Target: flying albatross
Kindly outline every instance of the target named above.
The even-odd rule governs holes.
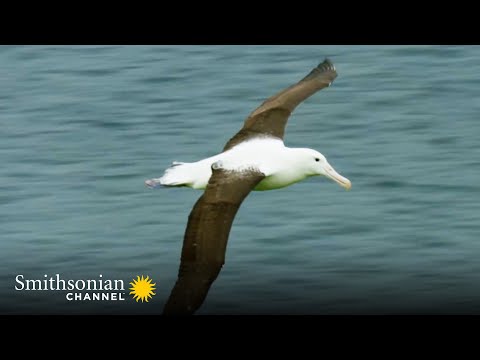
[[[230,230],[235,216],[242,202],[252,190],[269,190],[283,188],[311,176],[320,175],[329,178],[348,190],[351,186],[350,181],[336,172],[320,152],[305,148],[290,148],[285,146],[283,140],[287,120],[294,109],[303,101],[318,91],[331,85],[337,75],[335,67],[330,60],[325,59],[303,79],[266,100],[247,117],[241,130],[228,141],[220,154],[192,163],[175,162],[165,172],[162,177],[151,179],[145,182],[148,187],[154,188],[162,186],[173,187],[183,186],[205,190],[194,206],[189,216],[184,238],[178,278],[163,311],[165,315],[193,314],[202,304],[211,285],[218,275],[224,263],[226,248]]]

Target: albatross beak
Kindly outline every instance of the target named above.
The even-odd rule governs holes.
[[[350,180],[342,176],[335,171],[331,165],[327,163],[324,169],[325,169],[325,176],[336,182],[347,190],[350,190],[351,186],[351,184]]]

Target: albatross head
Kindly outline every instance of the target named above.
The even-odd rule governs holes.
[[[310,149],[298,149],[302,151],[301,152],[302,164],[307,172],[310,176],[319,175],[324,176],[334,181],[347,190],[351,189],[351,181],[337,173],[334,168],[330,165],[324,155],[317,151]]]

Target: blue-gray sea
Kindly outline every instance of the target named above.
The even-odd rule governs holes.
[[[186,188],[148,189],[143,181],[160,176],[173,160],[191,162],[218,153],[230,137],[240,129],[246,116],[269,96],[302,78],[327,56],[335,63],[339,75],[332,86],[313,95],[298,107],[289,120],[285,140],[286,146],[315,148],[324,154],[337,171],[353,182],[349,193],[328,179],[315,177],[281,190],[251,193],[240,208],[230,234],[225,265],[197,314],[480,314],[480,46],[221,46],[0,46],[0,314],[160,314],[176,279],[185,226],[190,210],[202,191]],[[68,290],[24,290],[18,279],[48,279],[57,275],[64,280],[121,279],[125,285],[119,296],[125,300],[109,301],[67,300]],[[148,302],[133,301],[129,282],[142,275],[151,277],[156,286]]]

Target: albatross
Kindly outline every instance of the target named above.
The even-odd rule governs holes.
[[[188,187],[204,191],[193,207],[189,216],[184,237],[178,278],[163,311],[165,315],[193,314],[203,303],[211,285],[217,277],[224,263],[228,238],[234,218],[242,202],[251,191],[263,191],[283,188],[313,176],[324,176],[332,180],[347,190],[351,189],[351,181],[337,172],[320,152],[307,148],[290,148],[285,146],[283,140],[287,121],[294,109],[303,101],[318,91],[331,85],[337,76],[336,68],[329,59],[325,59],[306,76],[301,80],[267,99],[247,117],[242,128],[227,142],[221,153],[195,162],[173,162],[160,178],[146,179],[145,183],[149,188],[168,187]]]

